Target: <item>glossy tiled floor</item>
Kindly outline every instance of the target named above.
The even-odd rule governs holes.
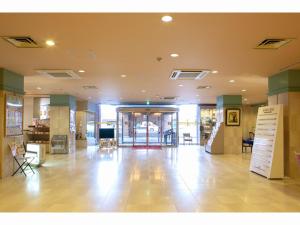
[[[93,147],[79,151],[75,154],[65,155],[49,155],[47,161],[37,174],[25,178],[21,175],[0,180],[0,211],[120,211],[168,211],[192,212],[249,211],[253,212],[278,211],[300,211],[300,183],[290,179],[270,181],[248,171],[250,154],[232,155],[210,155],[206,153],[198,146],[182,146],[178,149],[146,150],[119,149],[112,152],[99,152]]]

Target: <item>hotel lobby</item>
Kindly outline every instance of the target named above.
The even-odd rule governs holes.
[[[300,118],[300,30],[290,25],[300,23],[300,14],[277,13],[10,13],[0,13],[0,141],[0,212],[184,212],[300,212]]]

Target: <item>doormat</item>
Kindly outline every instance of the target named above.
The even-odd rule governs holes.
[[[132,150],[162,150],[161,146],[134,146],[133,145]]]

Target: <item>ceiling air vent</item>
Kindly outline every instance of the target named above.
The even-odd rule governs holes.
[[[9,37],[1,37],[5,40],[12,44],[16,47],[21,48],[37,48],[41,47],[30,37],[28,36],[13,36]]]
[[[98,89],[96,86],[92,85],[88,86],[90,85],[85,85],[87,86],[83,86],[83,89],[88,90],[93,90]]]
[[[171,75],[170,78],[172,80],[199,80],[205,77],[210,71],[208,70],[174,70]]]
[[[37,71],[40,75],[49,77],[55,79],[80,79],[80,78],[74,71],[70,70],[37,70]]]
[[[162,97],[159,99],[164,100],[175,100],[178,98],[174,96],[165,96],[167,97]]]
[[[290,38],[268,38],[270,39],[266,39],[259,43],[255,48],[258,49],[277,49],[288,43],[294,39]]]

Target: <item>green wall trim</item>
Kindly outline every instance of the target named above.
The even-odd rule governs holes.
[[[300,92],[300,70],[288,70],[281,72],[272,76],[268,78],[268,94],[269,96],[281,93],[292,92]]]
[[[16,93],[20,94],[24,94],[24,77],[21,75],[11,71],[7,70],[3,68],[0,68],[0,90],[2,90]]]
[[[71,110],[76,110],[76,97],[69,95],[50,95],[50,106],[69,106]]]
[[[84,100],[86,101],[77,101],[77,111],[82,111],[97,112],[97,108],[98,110],[97,104],[89,101]]]
[[[220,96],[217,96],[217,108],[232,107],[240,107],[242,104],[242,96],[240,95],[224,95]]]

